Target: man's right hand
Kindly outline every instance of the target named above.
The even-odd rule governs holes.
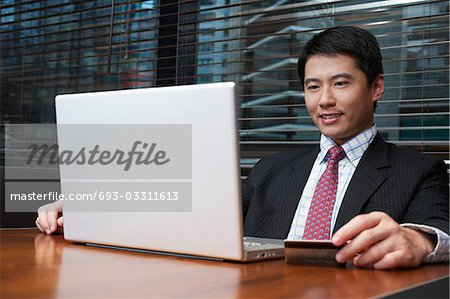
[[[57,231],[58,229],[63,227],[63,217],[58,217],[62,212],[62,207],[63,201],[58,201],[53,203],[42,206],[38,209],[38,216],[36,220],[36,224],[40,231],[49,235]]]

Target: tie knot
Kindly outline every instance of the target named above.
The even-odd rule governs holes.
[[[345,157],[345,152],[341,146],[335,146],[331,148],[330,148],[329,152],[330,156],[330,160],[336,160],[336,162],[340,161],[341,160]]]

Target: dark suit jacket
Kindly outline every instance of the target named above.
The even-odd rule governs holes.
[[[413,151],[403,150],[392,144],[385,142],[378,134],[361,159],[350,182],[337,216],[334,232],[357,215],[374,211],[382,211],[388,214],[399,223],[408,223],[423,224],[437,228],[449,233],[449,192],[448,177],[445,164],[440,160]],[[276,154],[265,158],[258,162],[248,177],[242,182],[242,189],[244,217],[244,233],[248,236],[252,236],[283,239],[287,237],[302,193],[319,150],[318,147],[312,150],[305,151],[299,150]]]

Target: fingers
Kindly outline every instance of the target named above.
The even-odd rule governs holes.
[[[362,257],[361,266],[364,263],[370,263],[374,262],[374,259],[380,259],[390,248],[390,243],[386,242],[378,243],[384,240],[388,240],[389,236],[391,235],[392,231],[386,228],[386,225],[379,225],[373,228],[369,229],[362,232],[346,245],[337,253],[336,258],[337,262],[344,262],[352,259],[359,254],[363,254],[358,258],[361,259]],[[365,252],[370,249],[374,250],[368,256],[364,257]]]
[[[46,233],[45,229],[43,227],[40,223],[39,221],[39,217],[37,217],[36,222],[35,221],[36,225],[41,232]]]
[[[394,243],[391,243],[391,248],[390,252],[386,254],[374,265],[381,269],[396,267],[409,268],[419,266],[426,257],[433,251],[434,247],[432,243],[425,233],[408,228],[400,227],[400,232],[396,234]]]
[[[59,227],[63,227],[64,223],[64,220],[62,215],[59,219],[58,217],[57,223]]]
[[[372,212],[372,213],[361,215],[355,217],[337,231],[332,237],[332,241],[335,246],[341,246],[346,244],[350,240],[354,238],[362,232],[378,225],[382,218],[387,215],[381,212]]]
[[[56,231],[57,227],[58,212],[57,210],[53,208],[53,209],[47,212],[48,229],[50,230],[50,233],[52,233]]]
[[[42,206],[44,207],[40,207],[38,211],[38,216],[36,220],[36,224],[41,231],[41,232],[45,233],[50,234],[51,232],[49,228],[47,213],[47,206]]]
[[[50,204],[40,207],[38,211],[38,216],[36,220],[36,224],[40,231],[46,233],[46,234],[50,234],[56,231],[58,226],[57,224],[58,214],[61,210],[61,204],[57,202],[59,204]]]
[[[391,218],[386,214],[382,212],[373,212],[368,214],[358,215],[336,232],[332,239],[333,244],[337,246],[345,245],[336,255],[336,261],[341,263],[352,260],[356,266],[364,266],[378,261],[393,249],[395,240],[389,240],[390,237],[400,233],[400,226]]]
[[[417,267],[422,261],[434,248],[432,243],[428,237],[423,233],[407,228],[401,227],[398,223],[385,213],[378,212],[374,212],[369,214],[357,216],[339,230],[335,235],[332,240],[335,245],[345,242],[345,246],[336,254],[336,260],[341,263],[352,259],[355,266],[365,267],[369,265],[376,269],[389,269],[401,267]]]
[[[61,200],[59,201],[57,201],[51,204],[55,206],[53,207],[56,207],[59,212],[62,212],[63,206],[63,201]]]
[[[361,266],[363,267],[368,265],[372,265],[378,262],[390,252],[395,251],[397,247],[396,243],[395,238],[387,238],[382,241],[371,246],[368,250],[357,256],[353,260],[353,264],[356,266]]]
[[[395,247],[395,240],[390,237],[400,235],[400,227],[396,222],[386,215],[380,218],[376,226],[365,230],[361,232],[341,249],[336,256],[336,260],[339,262],[344,262],[353,259],[358,254],[362,254],[357,260],[363,265],[368,263],[372,263],[378,260]]]
[[[381,259],[377,262],[373,264],[373,268],[382,270],[385,269],[391,269],[405,266],[412,267],[412,265],[408,265],[405,263],[401,263],[404,259],[404,252],[399,250],[397,251],[391,252],[384,255],[382,259]],[[413,265],[416,266],[418,265]]]

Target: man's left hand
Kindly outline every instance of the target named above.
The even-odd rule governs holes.
[[[431,238],[425,233],[408,228],[402,227],[386,213],[380,212],[372,212],[368,214],[358,215],[337,231],[332,238],[332,243],[336,246],[344,246],[336,255],[336,260],[342,263],[348,261],[352,261],[355,266],[367,267],[370,266],[376,269],[409,268],[418,266],[426,256],[433,251],[434,245]]]

